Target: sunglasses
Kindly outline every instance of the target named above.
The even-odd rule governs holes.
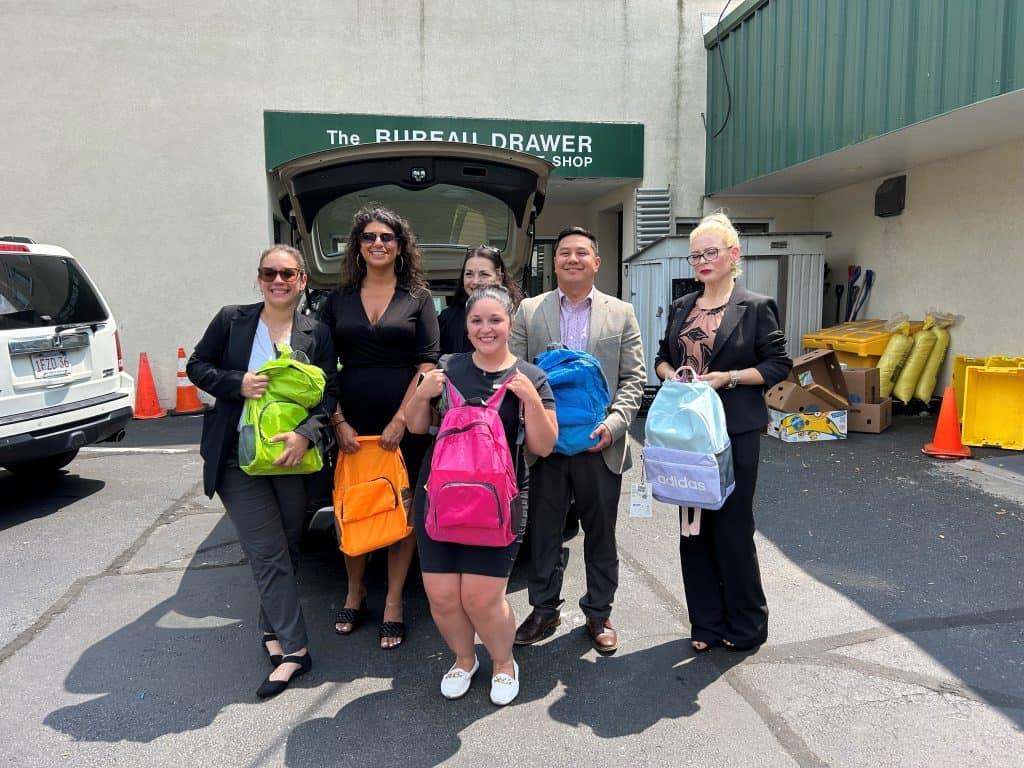
[[[279,276],[284,282],[289,283],[295,282],[301,274],[304,274],[302,270],[295,268],[276,269],[267,267],[262,267],[258,269],[258,277],[261,281],[269,283],[273,282]]]
[[[359,239],[363,244],[372,245],[379,238],[384,245],[388,245],[400,239],[397,235],[390,233],[381,233],[363,232],[359,235]]]

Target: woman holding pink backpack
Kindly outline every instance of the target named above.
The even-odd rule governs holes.
[[[516,619],[505,596],[508,580],[526,525],[526,490],[528,474],[522,455],[523,447],[538,456],[549,455],[557,439],[554,397],[542,370],[513,356],[508,347],[513,310],[512,298],[501,285],[474,289],[466,304],[467,331],[474,351],[442,357],[439,368],[424,373],[404,412],[409,432],[425,433],[443,416],[438,437],[423,465],[415,500],[415,525],[424,585],[437,627],[457,658],[440,683],[442,695],[452,700],[465,696],[480,665],[474,646],[478,634],[492,661],[491,701],[498,706],[510,703],[519,693],[519,668],[512,655]],[[493,450],[479,451],[480,442],[465,442],[453,452],[463,458],[465,478],[458,477],[459,467],[442,467],[444,455],[453,456],[445,441],[460,439],[464,429],[480,428],[482,441],[493,439]],[[464,419],[458,430],[444,430],[462,410],[496,408],[501,427],[497,434],[489,425],[499,424],[499,420],[482,412],[479,419]],[[497,507],[496,522],[505,532],[475,527]],[[502,482],[502,467],[512,467],[511,505]],[[461,533],[458,524],[448,525],[456,517],[468,525]],[[496,470],[499,478],[492,484],[487,480]]]

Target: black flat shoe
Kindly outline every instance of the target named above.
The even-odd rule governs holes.
[[[256,693],[258,698],[265,699],[273,697],[281,693],[297,678],[310,671],[312,664],[311,656],[308,652],[302,656],[290,655],[282,657],[281,664],[290,663],[300,664],[299,668],[294,672],[288,680],[275,680],[267,679],[261,684]]]
[[[282,654],[272,654],[267,644],[268,642],[277,640],[278,639],[275,633],[264,633],[261,640],[261,644],[263,649],[266,653],[272,665],[276,667],[281,663],[283,656]]]
[[[365,618],[368,612],[365,597],[358,608],[343,608],[338,611],[335,618],[334,627],[335,633],[339,635],[349,635],[357,629]],[[337,624],[347,624],[351,625],[351,629],[344,631],[339,629]]]

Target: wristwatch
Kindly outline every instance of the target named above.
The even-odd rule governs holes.
[[[737,387],[740,383],[740,374],[738,370],[729,370],[730,381],[727,388],[731,389]]]

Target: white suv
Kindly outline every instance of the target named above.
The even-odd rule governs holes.
[[[35,243],[24,237],[0,236],[0,466],[19,474],[37,474],[55,471],[69,463],[83,445],[122,438],[123,427],[133,416],[134,379],[125,373],[116,324],[107,303],[74,258],[63,248]]]

